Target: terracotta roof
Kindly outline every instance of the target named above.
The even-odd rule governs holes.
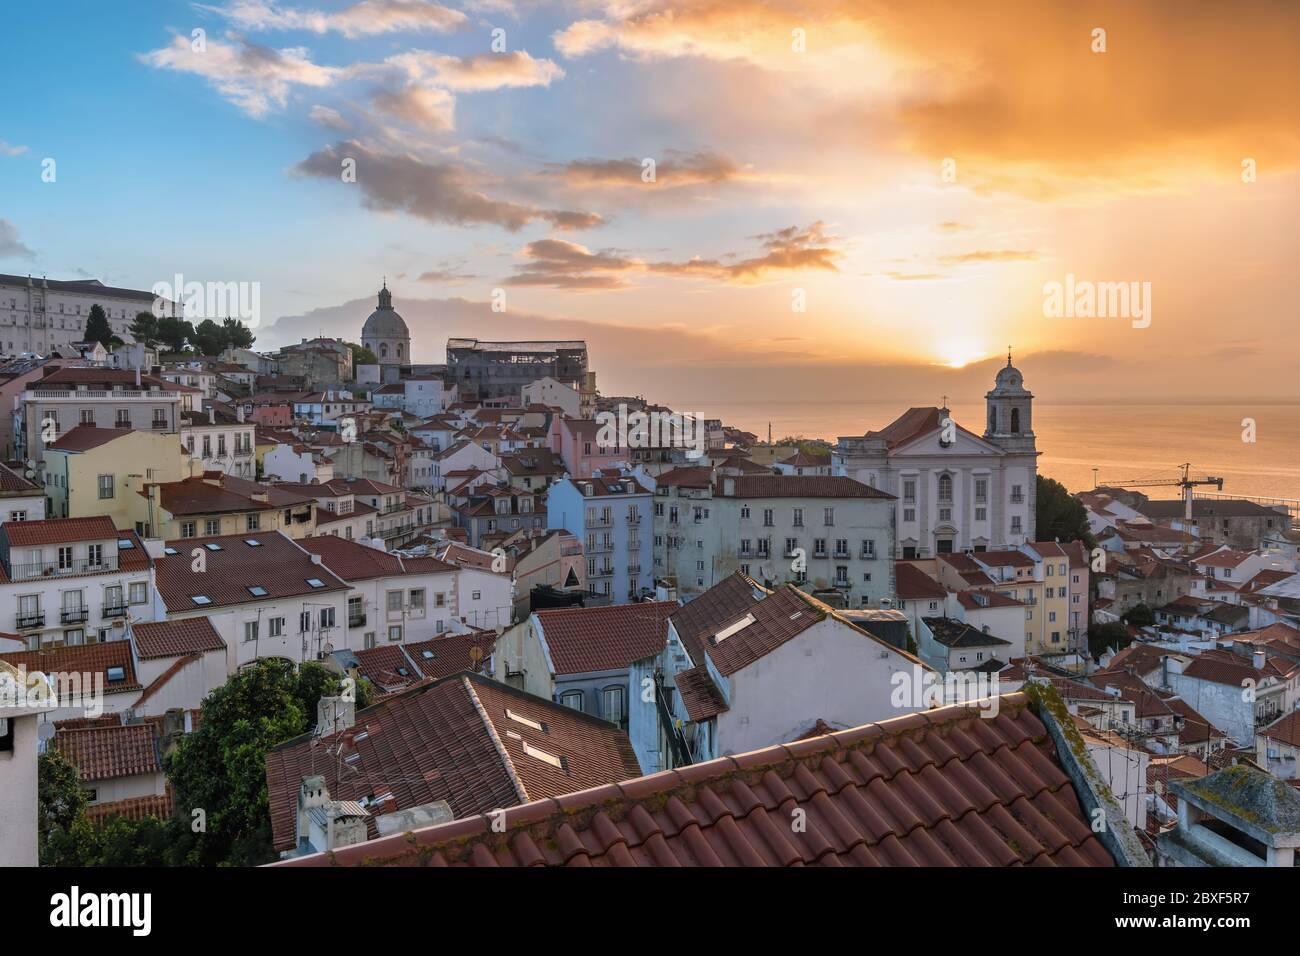
[[[69,452],[82,452],[99,447],[131,433],[130,429],[110,428],[101,428],[84,425],[77,425],[48,445],[48,449]]]
[[[197,539],[183,539],[167,543],[178,552],[156,560],[157,586],[169,613],[174,613],[348,589],[347,585],[280,532],[259,532]],[[205,549],[206,570],[200,574],[191,570],[191,552],[197,546]],[[266,595],[253,595],[250,586],[266,589]],[[313,587],[308,579],[322,581],[322,587]],[[194,602],[194,596],[208,597],[208,602]],[[258,541],[258,547],[249,546],[248,541]]]
[[[749,665],[825,618],[829,609],[815,602],[792,585],[783,585],[742,613],[737,615],[701,637],[705,651],[721,675],[729,676]],[[733,627],[746,621],[745,625],[729,633]],[[719,634],[727,634],[719,640]]]
[[[681,606],[675,601],[625,604],[588,608],[571,608],[535,611],[556,675],[563,675],[625,669],[635,661],[658,654],[665,647],[668,617]]]
[[[322,774],[333,800],[359,800],[391,793],[399,810],[446,799],[457,819],[638,776],[640,770],[626,734],[614,725],[478,675],[461,673],[393,696],[357,713],[354,728],[320,739],[307,734],[278,746],[267,753],[266,771],[275,848],[290,849],[295,845],[295,806],[303,775]],[[371,818],[371,836],[378,833]]]
[[[978,610],[986,608],[994,608],[1017,607],[1023,606],[1023,602],[1019,601],[992,589],[966,589],[958,592],[957,599],[966,610]]]
[[[1257,733],[1261,736],[1281,742],[1294,747],[1300,747],[1300,711],[1292,711],[1280,719],[1264,728],[1258,729]]]
[[[772,475],[745,475],[721,479],[718,483],[718,493],[724,497],[747,498],[801,497],[824,498],[870,498],[894,501],[894,496],[845,476],[818,476]],[[734,492],[728,493],[727,486],[734,481]]]
[[[58,673],[97,674],[106,694],[141,690],[141,685],[136,674],[129,640],[117,640],[44,649],[0,653],[0,659],[16,667],[24,667],[28,673],[39,671],[48,675]],[[109,681],[108,670],[114,667],[123,667],[123,680]]]
[[[321,557],[323,564],[341,578],[348,581],[362,580],[392,575],[399,575],[403,573],[402,563],[397,556],[357,542],[331,535],[308,537],[298,542],[302,548]]]
[[[53,746],[78,768],[82,781],[91,781],[162,772],[161,760],[153,722],[115,726],[108,725],[73,729],[59,729],[53,739]]]
[[[997,646],[998,645],[1011,645],[1009,642],[991,634],[987,634],[965,622],[941,617],[924,617],[923,620],[930,629],[936,641],[948,648]]]
[[[665,472],[656,477],[655,481],[657,487],[683,487],[705,489],[711,487],[712,477],[712,468],[702,466],[700,467],[678,467]]]
[[[728,709],[725,699],[710,676],[706,665],[702,664],[696,667],[680,671],[672,679],[690,718],[695,721],[707,720]]]
[[[738,570],[681,607],[670,615],[670,619],[695,666],[704,664],[703,639],[717,630],[722,623],[739,615],[770,593]]]
[[[36,521],[6,522],[1,526],[11,545],[17,547],[32,547],[75,542],[109,540],[125,537],[126,533],[117,530],[111,518],[101,515],[92,517],[66,518],[54,518]]]
[[[462,634],[451,634],[418,642],[382,645],[353,652],[361,675],[386,690],[407,686],[427,680],[439,679],[464,671],[479,672],[494,651],[497,635],[491,631],[474,631]],[[474,658],[474,648],[478,650],[478,662]]]
[[[91,805],[86,808],[87,819],[93,824],[101,825],[114,816],[129,820],[138,821],[148,817],[154,817],[165,820],[171,816],[173,804],[171,790],[169,786],[163,795],[147,795]]]
[[[979,719],[978,710],[948,707],[600,787],[557,799],[542,800],[504,812],[505,832],[493,833],[492,818],[481,815],[296,860],[279,865],[444,865],[785,866],[808,865],[893,866],[1113,866],[1115,862],[1094,833],[1042,722],[1031,712],[1024,694],[1003,695],[997,718]],[[790,827],[793,811],[803,810],[804,828]]]
[[[137,654],[141,660],[183,656],[227,649],[224,641],[207,618],[199,618],[137,623],[131,626]]]
[[[275,510],[277,506],[267,501],[257,501],[246,495],[224,487],[220,479],[212,481],[203,476],[193,476],[179,481],[159,483],[153,486],[157,488],[162,508],[174,516]]]
[[[923,571],[912,564],[902,561],[895,561],[896,595],[900,600],[944,600],[949,591]]]
[[[988,567],[1003,567],[1034,568],[1036,563],[1034,559],[1020,551],[1013,549],[991,550],[977,553],[971,556],[976,563]]]

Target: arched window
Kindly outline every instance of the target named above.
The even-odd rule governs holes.
[[[403,344],[398,344],[396,348],[396,354],[399,359],[403,357]]]
[[[997,415],[996,408],[989,408],[989,430],[992,432],[996,432],[997,428]]]
[[[380,358],[387,358],[388,353],[388,349],[386,344],[382,344],[380,347]]]
[[[1010,431],[1017,434],[1020,430],[1020,410],[1014,407],[1011,411],[1011,420]]]
[[[952,479],[951,475],[944,474],[939,476],[938,483],[938,499],[942,502],[951,502],[952,498],[953,488]]]

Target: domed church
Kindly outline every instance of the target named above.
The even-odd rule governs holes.
[[[387,290],[386,279],[378,295],[378,306],[365,321],[361,334],[361,344],[372,350],[376,357],[382,373],[393,367],[411,365],[410,348],[410,335],[407,325],[399,313],[393,308],[391,291]],[[390,376],[395,379],[397,375],[393,372],[383,376],[387,382]]]

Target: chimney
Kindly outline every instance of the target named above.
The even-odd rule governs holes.
[[[348,700],[341,697],[323,697],[318,701],[318,713],[317,726],[318,734],[322,736],[329,735],[352,728],[355,723],[355,700]]]
[[[1258,670],[1263,670],[1266,663],[1266,654],[1264,650],[1260,649],[1255,649],[1253,653],[1253,666]]]
[[[208,417],[210,426],[215,424],[215,406],[210,405],[208,409]]]

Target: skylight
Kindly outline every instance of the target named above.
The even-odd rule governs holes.
[[[169,546],[164,548],[164,554],[169,555],[174,555],[179,554],[177,550]]]
[[[211,599],[207,596],[203,595],[195,595],[190,599],[197,605],[206,605],[211,603]]]
[[[507,708],[505,712],[508,718],[539,731],[543,731],[543,726],[540,722],[516,713]]]
[[[432,660],[435,656],[432,651],[425,649],[427,650],[422,651],[422,657],[427,660]]]
[[[125,670],[123,666],[109,666],[106,671],[107,680],[111,682],[117,682],[125,679]]]
[[[743,618],[728,626],[715,634],[713,639],[715,644],[720,643],[727,638],[739,632],[755,622],[755,618],[751,612]]]
[[[269,593],[263,586],[250,586],[246,589],[254,596],[265,596]]]
[[[221,551],[222,549],[220,545],[216,543],[208,543],[204,546],[210,551]]]
[[[313,588],[321,588],[325,586],[324,582],[317,578],[306,579],[306,583]]]
[[[261,546],[260,540],[252,539],[245,539],[244,543],[248,546],[256,548]]]
[[[123,550],[134,549],[134,542],[129,539],[118,539],[118,545],[119,549]]]
[[[522,743],[524,753],[542,761],[560,770],[565,770],[564,764],[562,758],[541,750],[532,746],[524,740]]]

